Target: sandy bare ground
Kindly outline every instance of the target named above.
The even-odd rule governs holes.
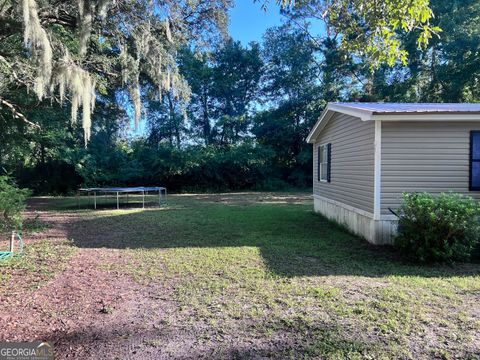
[[[123,250],[105,248],[79,248],[62,270],[44,284],[41,277],[21,272],[13,272],[9,289],[0,297],[0,339],[4,341],[48,341],[54,344],[56,359],[134,359],[263,358],[262,354],[278,350],[274,338],[266,348],[259,339],[211,339],[198,338],[198,330],[185,325],[185,319],[178,318],[178,306],[173,300],[172,292],[176,284],[138,283],[128,276],[111,269],[113,264],[127,264],[130,260]],[[41,199],[31,203],[31,210],[26,217],[36,217],[49,225],[48,230],[30,236],[27,245],[45,239],[53,243],[65,241],[79,214],[70,212],[32,211],[36,208],[42,208],[45,202]],[[276,196],[272,194],[260,195],[253,193],[240,195],[195,195],[204,201],[243,205],[260,202],[283,203],[306,202],[310,195]],[[278,344],[294,343],[293,339],[278,339]]]
[[[96,249],[82,248],[70,259],[64,271],[42,286],[34,286],[39,277],[30,277],[20,273],[14,274],[12,281],[14,285],[0,300],[0,339],[7,341],[23,341],[46,340],[54,343],[56,358],[95,359],[137,359],[183,357],[189,357],[186,347],[187,342],[193,343],[196,339],[187,332],[169,330],[163,325],[171,322],[171,316],[175,311],[175,305],[170,300],[171,288],[151,285],[140,285],[129,277],[108,269],[112,263],[121,264],[130,260],[118,249]],[[56,242],[67,238],[67,230],[75,218],[74,214],[60,215],[50,212],[39,212],[40,220],[50,224],[49,230],[34,236],[29,241],[30,245],[41,238]]]

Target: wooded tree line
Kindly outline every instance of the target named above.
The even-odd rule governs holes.
[[[430,5],[435,17],[430,20],[430,27],[443,29],[428,41],[425,48],[418,47],[423,31],[420,27],[409,32],[395,31],[408,53],[408,62],[369,57],[372,50],[358,51],[358,39],[353,39],[349,48],[342,43],[351,29],[342,29],[336,16],[319,35],[309,23],[318,15],[314,0],[311,7],[285,8],[285,25],[267,30],[261,42],[245,46],[225,34],[225,16],[229,1],[202,1],[202,9],[194,8],[190,24],[188,8],[181,8],[169,22],[145,22],[146,30],[132,37],[125,36],[126,30],[105,29],[104,40],[87,45],[96,49],[82,60],[86,67],[98,72],[96,104],[91,114],[91,133],[89,143],[85,146],[85,124],[70,122],[73,95],[58,103],[47,97],[40,100],[30,83],[9,81],[20,71],[31,71],[35,80],[35,69],[10,68],[7,61],[0,61],[4,90],[0,98],[15,106],[35,127],[18,118],[7,105],[0,107],[0,171],[12,174],[22,186],[31,188],[38,193],[66,193],[82,185],[164,185],[173,190],[206,190],[275,189],[312,186],[312,149],[304,140],[328,101],[476,102],[480,100],[479,74],[480,70],[479,30],[480,0],[435,0]],[[23,56],[12,29],[2,23],[0,34],[0,60],[18,55],[19,65]],[[81,54],[86,45],[54,26],[55,31],[73,48],[63,54]],[[123,39],[117,55],[123,52],[124,65],[113,60],[104,42]],[[144,131],[133,137],[130,128],[134,118],[143,118]],[[163,43],[149,43],[143,39],[149,36],[164,37]],[[75,21],[60,12],[52,21]],[[139,45],[158,48],[142,50],[149,55],[137,55]],[[125,77],[112,80],[116,73],[126,73]],[[164,69],[158,74],[154,66]],[[63,51],[52,45],[54,51]]]

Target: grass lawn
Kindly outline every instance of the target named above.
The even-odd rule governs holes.
[[[49,241],[51,234],[45,233],[29,244],[27,254],[21,259],[0,264],[0,298],[6,294],[12,303],[17,295],[36,298],[34,293],[51,287],[60,292],[69,284],[54,284],[63,277],[87,280],[74,288],[83,295],[76,303],[85,303],[86,313],[96,292],[84,290],[90,285],[84,271],[92,271],[90,289],[112,286],[104,292],[110,296],[93,320],[88,318],[70,325],[77,337],[72,336],[68,327],[42,334],[65,350],[83,346],[85,358],[92,354],[90,347],[100,348],[113,339],[118,353],[140,358],[184,358],[202,356],[208,358],[261,358],[394,359],[401,358],[480,359],[480,264],[420,267],[403,262],[391,249],[373,247],[314,213],[311,198],[304,194],[279,194],[249,193],[188,196],[171,196],[168,205],[162,208],[117,210],[76,210],[72,199],[36,199],[35,206],[50,225],[50,233],[60,224],[64,232]],[[67,323],[83,310],[68,303],[59,312],[47,297],[41,305],[50,310],[52,319]],[[121,330],[118,318],[134,321],[141,314],[140,327],[128,332],[129,339],[142,332],[141,338],[133,349]],[[109,341],[80,335],[91,329],[95,320],[95,331],[109,332]],[[69,218],[63,223],[48,218],[55,216]],[[116,274],[114,279],[97,284],[102,279],[109,279],[110,274]],[[129,303],[128,290],[137,301]],[[35,289],[25,284],[37,284]],[[43,259],[46,248],[49,255]]]

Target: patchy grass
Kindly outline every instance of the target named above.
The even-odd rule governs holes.
[[[158,289],[160,299],[164,295],[162,289],[171,288],[178,309],[169,321],[194,333],[198,343],[210,343],[222,355],[224,350],[236,358],[266,357],[285,358],[372,359],[412,358],[477,359],[480,353],[480,264],[458,264],[454,266],[416,266],[404,262],[390,249],[370,246],[313,212],[310,198],[302,194],[264,194],[251,193],[170,197],[169,204],[161,208],[90,211],[75,211],[76,221],[71,224],[68,235],[76,248],[118,249],[130,259],[127,263],[104,263],[104,268],[131,276],[140,284]],[[75,204],[73,199],[47,200],[42,205],[44,210],[71,209]],[[38,269],[42,269],[40,247],[32,257]],[[17,265],[27,267],[27,256]],[[154,339],[149,339],[149,344],[162,343]],[[232,343],[238,349],[232,352]]]
[[[71,242],[65,239],[53,242],[46,239],[40,238],[33,242],[28,241],[28,244],[24,244],[23,253],[19,254],[19,245],[17,237],[14,244],[14,256],[0,262],[0,296],[17,289],[33,289],[37,288],[63,270],[71,257],[75,253],[76,249]],[[45,232],[52,225],[39,219],[39,214],[32,214],[25,218],[21,235],[24,240],[29,239],[34,235],[43,236],[39,233]],[[10,234],[0,234],[0,248],[3,252],[9,249]]]
[[[310,357],[323,356],[329,358],[412,358],[441,356],[446,359],[462,353],[463,357],[474,357],[479,345],[478,332],[480,328],[478,305],[480,287],[479,264],[459,264],[455,267],[440,266],[420,267],[402,262],[391,249],[370,246],[314,213],[310,202],[303,200],[287,202],[279,198],[253,202],[239,195],[234,199],[226,200],[221,197],[176,197],[163,209],[107,211],[99,212],[96,217],[77,224],[82,234],[72,229],[72,237],[78,247],[109,247],[123,249],[129,253],[132,259],[129,265],[117,267],[142,283],[175,284],[175,295],[179,305],[179,315],[186,326],[198,329],[198,336],[219,341],[231,337],[276,343],[273,352],[280,357]]]
[[[46,230],[50,227],[50,224],[40,220],[38,214],[34,215],[36,216],[30,217],[25,219],[23,223],[23,232],[29,234],[33,234],[45,231]]]
[[[6,294],[19,288],[26,289],[34,289],[39,287],[44,283],[63,270],[68,262],[69,258],[73,255],[76,249],[70,241],[62,241],[54,243],[46,240],[42,240],[25,247],[23,255],[16,255],[8,260],[0,261],[0,296]]]

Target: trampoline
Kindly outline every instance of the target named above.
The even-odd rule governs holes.
[[[145,197],[149,195],[149,193],[155,193],[155,197],[158,193],[158,206],[161,206],[162,202],[166,204],[167,198],[167,189],[164,187],[94,187],[92,188],[79,188],[77,195],[77,205],[79,208],[79,203],[78,199],[80,194],[87,194],[90,199],[91,195],[93,198],[93,205],[94,209],[97,209],[97,196],[104,194],[105,196],[108,194],[112,194],[116,196],[116,208],[119,209],[120,207],[120,198],[122,195],[126,195],[127,203],[128,205],[128,194],[141,194],[142,198],[142,208],[145,208]]]

